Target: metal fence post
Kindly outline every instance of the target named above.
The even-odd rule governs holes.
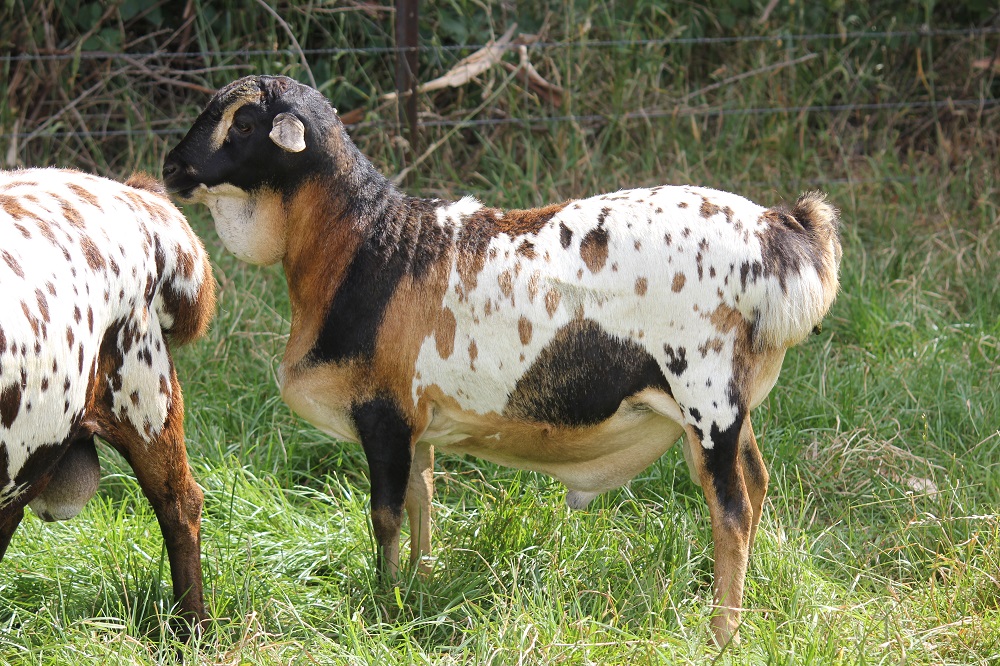
[[[418,61],[416,48],[418,44],[418,0],[396,0],[396,45],[401,50],[397,53],[396,74],[396,86],[399,103],[399,115],[400,127],[408,126],[408,139],[411,151],[416,152],[418,139],[417,116],[417,98],[416,94]]]

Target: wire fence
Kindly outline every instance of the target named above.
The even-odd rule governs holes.
[[[161,49],[136,52],[89,51],[15,53],[0,55],[0,67],[41,66],[51,63],[66,63],[75,70],[83,63],[121,63],[120,70],[103,72],[107,78],[126,70],[133,78],[148,73],[151,81],[164,80],[164,71],[171,74],[170,84],[206,93],[211,91],[203,74],[218,70],[252,69],[254,58],[294,66],[349,56],[357,58],[381,58],[419,52],[434,62],[449,61],[458,64],[486,49],[523,54],[546,54],[553,58],[564,52],[608,52],[600,57],[613,58],[645,50],[728,45],[772,45],[784,60],[761,68],[733,73],[722,81],[685,93],[679,100],[668,95],[657,105],[615,106],[613,112],[564,113],[566,106],[538,104],[535,108],[548,113],[507,113],[484,104],[474,112],[461,109],[444,118],[427,111],[418,118],[419,128],[447,130],[516,127],[535,129],[567,124],[595,127],[624,123],[688,117],[701,120],[747,117],[893,113],[898,115],[947,113],[977,123],[1000,106],[993,80],[1000,71],[1000,26],[959,29],[932,29],[925,26],[911,29],[670,38],[548,41],[446,45],[424,44],[412,47],[372,46],[293,49],[227,49],[174,52]],[[706,91],[817,57],[812,45],[821,48],[858,43],[920,42],[924,40],[980,40],[979,76],[985,81],[977,86],[965,86],[962,97],[946,93],[938,95],[928,85],[923,96],[872,102],[869,91],[857,90],[859,99],[809,104],[734,104],[733,99],[706,99]],[[99,82],[31,127],[27,122],[0,127],[0,140],[6,144],[7,159],[36,141],[147,140],[151,137],[175,137],[186,133],[188,123],[162,117],[138,126],[117,126],[110,122],[91,122],[74,106],[101,86]],[[353,133],[399,127],[395,114],[362,113],[350,121]],[[851,180],[834,177],[813,182],[818,185]],[[793,61],[792,55],[799,48],[808,54]],[[63,117],[75,116],[74,122],[64,122]],[[918,74],[927,80],[918,61]]]
[[[499,50],[514,50],[522,46],[532,50],[583,48],[629,48],[661,46],[773,43],[781,44],[802,42],[905,39],[949,37],[976,37],[1000,34],[1000,26],[962,29],[931,29],[926,27],[915,29],[891,31],[855,31],[832,33],[782,33],[771,35],[754,35],[707,37],[676,37],[653,39],[554,41],[550,42],[542,41],[525,44],[507,44],[495,45]],[[195,51],[179,53],[164,51],[125,53],[101,51],[50,53],[11,54],[0,56],[0,63],[27,61],[58,61],[175,58],[218,60],[278,55],[315,57],[324,56],[400,54],[413,51],[438,54],[472,52],[494,45],[485,43],[455,45],[421,45],[410,47],[385,46],[290,49],[255,49]]]

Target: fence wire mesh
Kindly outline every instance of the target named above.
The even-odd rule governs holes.
[[[925,26],[898,30],[868,30],[648,39],[540,40],[443,45],[426,43],[415,48],[426,62],[420,80],[426,82],[452,74],[472,57],[495,48],[495,65],[450,86],[422,94],[418,126],[434,140],[463,140],[459,131],[501,131],[513,127],[535,132],[566,125],[594,130],[635,123],[698,121],[784,117],[804,125],[830,127],[907,120],[910,126],[948,121],[973,125],[997,122],[1000,26],[959,29],[930,29]],[[65,75],[80,80],[73,90],[42,85],[40,98],[0,102],[0,155],[8,167],[36,163],[68,146],[71,160],[113,162],[106,155],[152,141],[160,154],[166,142],[183,134],[209,93],[238,75],[260,72],[302,74],[305,68],[328,72],[343,59],[352,58],[356,69],[391,72],[392,62],[405,50],[388,45],[327,48],[225,49],[172,52],[167,50],[26,52],[0,55],[0,67],[11,87],[49,67],[62,67]],[[682,86],[667,84],[654,95],[625,95],[609,104],[597,105],[586,90],[573,88],[569,72],[580,63],[625,60],[654,49],[669,55],[673,49],[758,49],[757,56],[731,61],[744,68],[732,71],[729,61],[697,82],[692,75]],[[365,91],[337,76],[318,78],[320,89],[334,100],[346,88],[356,103],[342,114],[355,136],[373,133],[395,134],[399,124],[389,76],[371,76]],[[833,99],[797,99],[789,95],[745,95],[740,86],[762,78],[794,77],[798,67],[807,67],[812,78],[853,77]],[[898,51],[912,50],[918,55],[914,78],[903,90],[886,87],[881,78],[850,70],[853,65],[878,69],[877,54],[892,45]],[[976,42],[974,68],[961,83],[920,60],[921,45],[930,44],[944,57],[958,43]],[[454,99],[470,88],[467,99],[491,99],[500,87],[518,85],[521,98],[533,97],[533,104],[462,104]],[[559,94],[541,94],[525,74],[524,62],[537,63]],[[818,185],[845,181],[841,174],[803,180]],[[746,65],[755,58],[760,66]]]

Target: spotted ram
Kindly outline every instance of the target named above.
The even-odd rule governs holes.
[[[124,184],[70,170],[30,169],[0,172],[0,512],[0,554],[2,558],[28,504],[43,520],[65,520],[77,514],[97,489],[100,472],[94,437],[100,437],[125,456],[155,512],[166,543],[178,609],[186,621],[204,619],[199,537],[202,496],[188,469],[183,432],[183,399],[168,344],[181,344],[203,335],[214,310],[215,286],[204,249],[158,183],[139,174]]]
[[[371,482],[371,517],[383,568],[397,573],[403,508],[412,525],[411,565],[430,550],[433,447],[552,475],[568,487],[567,503],[576,508],[632,479],[681,437],[692,477],[703,489],[709,506],[715,549],[715,637],[727,643],[738,625],[746,567],[769,478],[748,417],[776,381],[785,350],[804,339],[822,319],[837,293],[840,255],[837,212],[820,193],[805,194],[794,206],[766,209],[733,194],[697,187],[635,189],[528,210],[490,209],[469,196],[456,202],[410,197],[393,187],[353,145],[334,109],[318,92],[284,77],[243,78],[220,90],[164,164],[165,183],[178,200],[207,204],[224,244],[241,259],[261,265],[283,262],[291,300],[291,331],[279,373],[282,396],[292,409],[336,439],[361,442],[368,460]]]

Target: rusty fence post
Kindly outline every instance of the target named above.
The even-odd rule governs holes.
[[[418,139],[417,116],[417,98],[416,94],[418,57],[416,48],[418,44],[418,0],[396,0],[396,45],[400,49],[397,53],[396,74],[396,86],[399,103],[399,115],[400,125],[408,127],[408,138],[411,154],[416,154]]]

